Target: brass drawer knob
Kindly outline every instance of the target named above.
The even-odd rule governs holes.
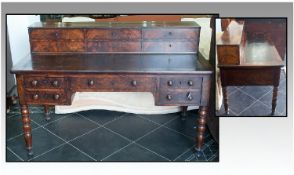
[[[55,100],[57,100],[61,97],[60,96],[59,94],[55,94],[54,97]]]
[[[53,80],[53,85],[54,87],[58,87],[59,85],[59,83],[56,79],[54,82]]]
[[[37,80],[34,80],[30,83],[34,86],[37,86],[38,82]]]
[[[133,80],[132,83],[133,86],[137,86],[137,81],[135,80]]]
[[[172,100],[172,95],[168,94],[167,97],[168,100]]]
[[[39,98],[38,94],[34,94],[33,97],[34,100],[37,100]]]
[[[94,81],[93,80],[89,80],[88,83],[89,86],[93,86],[94,85]]]
[[[173,85],[173,81],[171,80],[169,80],[167,84],[169,85],[167,86],[172,86]]]
[[[189,86],[193,86],[193,81],[191,80],[189,80],[188,83]]]
[[[187,98],[190,102],[193,98],[191,93],[190,91],[187,95]]]

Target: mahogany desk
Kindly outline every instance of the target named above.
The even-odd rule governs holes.
[[[229,112],[227,90],[226,91],[227,86],[262,86],[266,85],[273,86],[272,111],[271,115],[274,115],[276,106],[279,82],[280,78],[281,67],[283,67],[283,62],[276,48],[270,39],[263,37],[251,36],[253,35],[248,36],[246,32],[244,32],[244,25],[246,26],[246,21],[244,22],[237,23],[233,21],[218,39],[217,44],[218,62],[218,66],[220,70],[221,82],[222,87],[223,91],[224,101],[224,106],[226,114],[230,113]]]
[[[32,137],[28,105],[44,105],[46,113],[49,105],[71,105],[72,95],[76,92],[152,92],[156,105],[166,106],[170,105],[183,106],[184,113],[188,106],[200,106],[199,111],[200,116],[197,123],[196,150],[200,151],[203,145],[206,120],[208,112],[211,78],[213,70],[207,61],[198,56],[198,47],[200,27],[195,23],[183,23],[149,23],[144,27],[142,23],[122,24],[99,23],[95,24],[38,24],[29,29],[32,53],[25,58],[21,64],[15,66],[11,72],[16,74],[18,91],[21,108],[24,135],[27,149],[29,154],[33,154],[32,149]]]

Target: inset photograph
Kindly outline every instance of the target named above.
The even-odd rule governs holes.
[[[216,116],[287,116],[287,75],[287,26],[287,18],[221,18],[216,20]]]

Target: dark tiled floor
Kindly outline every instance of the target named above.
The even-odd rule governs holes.
[[[208,130],[205,135],[205,145],[200,157],[195,156],[193,149],[195,132],[195,120],[198,118],[196,110],[188,112],[187,120],[182,120],[178,114],[156,115],[139,115],[101,110],[97,110],[87,111],[62,115],[54,114],[51,110],[51,121],[45,121],[43,109],[39,107],[30,108],[31,113],[34,156],[28,156],[24,146],[24,141],[22,133],[21,117],[17,105],[7,115],[7,139],[6,160],[9,161],[158,161],[218,161],[218,145],[212,138]]]
[[[272,94],[273,88],[270,86],[240,86],[242,87],[235,86],[231,86],[227,88],[228,94],[229,116],[271,116],[272,100]],[[279,87],[277,104],[276,109],[275,116],[286,116],[286,82],[285,73],[282,69],[281,74]],[[219,111],[215,112],[217,116],[226,116],[223,105]]]

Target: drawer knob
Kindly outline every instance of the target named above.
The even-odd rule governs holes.
[[[167,84],[169,85],[167,86],[172,86],[173,85],[173,81],[171,80],[169,80]]]
[[[93,86],[94,85],[94,81],[93,80],[89,80],[88,83],[89,86]]]
[[[54,97],[55,100],[57,100],[61,97],[60,96],[59,94],[55,94]]]
[[[133,86],[137,86],[137,81],[135,80],[133,80],[132,83]]]
[[[169,32],[169,35],[172,35],[172,32]]]
[[[189,80],[188,83],[189,86],[193,86],[193,81],[191,80]]]
[[[172,95],[168,94],[167,97],[168,100],[172,100]]]
[[[187,98],[190,102],[193,98],[191,93],[190,91],[187,95]]]
[[[169,47],[172,47],[172,44],[169,44]]]
[[[34,80],[30,83],[34,86],[37,86],[38,82],[37,80]]]
[[[56,79],[54,82],[53,80],[53,85],[54,87],[58,87],[59,85],[59,83]]]
[[[33,97],[34,100],[37,100],[39,98],[38,94],[34,94]]]

